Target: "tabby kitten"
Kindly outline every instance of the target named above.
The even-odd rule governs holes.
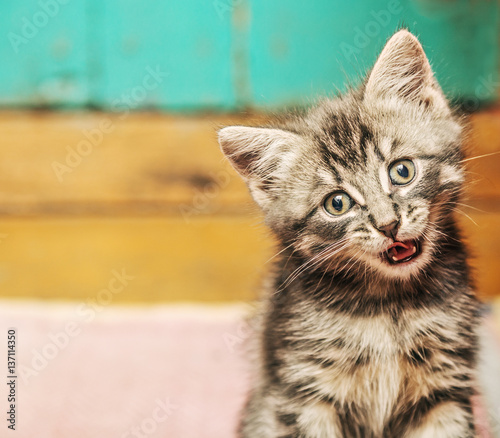
[[[227,127],[218,132],[222,150],[245,181],[281,247],[281,256],[270,279],[268,294],[261,313],[258,352],[258,372],[240,427],[241,438],[335,438],[339,437],[380,438],[463,438],[475,436],[470,397],[475,393],[475,369],[479,313],[468,270],[465,251],[452,213],[461,195],[464,175],[460,120],[454,115],[437,83],[420,43],[411,33],[402,29],[389,40],[362,86],[332,100],[326,100],[303,115],[293,114],[267,127]]]

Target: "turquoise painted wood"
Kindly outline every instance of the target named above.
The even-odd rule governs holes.
[[[88,55],[87,34],[90,30],[86,18],[86,0],[23,0],[12,2],[0,2],[0,26],[2,33],[0,40],[0,57],[2,61],[0,71],[0,105],[4,107],[16,106],[68,106],[77,107],[87,104],[89,98],[88,91],[89,72],[87,59]]]
[[[249,32],[250,38],[249,48],[251,88],[251,101],[259,107],[280,107],[284,105],[299,105],[319,94],[330,93],[343,89],[347,79],[355,83],[359,82],[360,78],[372,65],[388,37],[403,24],[420,37],[439,81],[448,95],[466,100],[468,106],[476,106],[479,102],[494,99],[498,80],[498,2],[485,0],[469,1],[423,0],[415,1],[393,0],[363,0],[343,1],[317,0],[313,2],[293,2],[293,7],[288,7],[290,1],[281,0],[270,2],[266,0],[253,0],[248,5],[252,19]]]
[[[187,110],[205,108],[232,109],[235,104],[235,94],[233,80],[231,37],[232,29],[231,14],[219,16],[211,0],[154,1],[134,0],[92,0],[92,15],[99,23],[91,36],[99,71],[92,95],[93,102],[108,109],[120,110],[140,108],[157,108]]]
[[[387,38],[403,23],[420,37],[442,86],[451,97],[465,100],[471,110],[495,97],[498,80],[499,3],[492,0],[318,0],[310,2],[298,0],[105,0],[24,0],[0,2],[0,23],[5,34],[0,40],[0,55],[3,62],[0,71],[0,107],[39,106],[55,108],[93,107],[118,111],[157,109],[173,111],[230,110],[254,107],[261,109],[278,109],[286,106],[307,104],[320,95],[342,89],[348,81],[355,83],[373,63]]]

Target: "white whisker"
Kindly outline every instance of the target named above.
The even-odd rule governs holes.
[[[474,210],[477,211],[484,213],[485,213],[485,211],[480,209],[463,203],[457,202],[456,203],[457,205],[461,205],[461,206],[469,208]]]
[[[292,243],[285,247],[280,251],[278,252],[270,258],[263,264],[266,264],[270,262],[270,261],[274,259],[279,255],[285,251],[293,245],[294,245],[295,241],[292,242]]]
[[[468,215],[468,214],[464,212],[459,209],[455,208],[452,208],[452,210],[457,212],[468,218],[471,222],[477,226],[479,225]]]
[[[348,239],[343,239],[339,241],[329,245],[324,249],[301,265],[292,272],[283,283],[281,287],[280,286],[280,291],[287,287],[291,283],[303,272],[309,267],[313,267],[313,271],[324,259],[329,258],[338,252],[344,249],[348,245],[345,243]],[[321,260],[321,257],[327,254],[329,254]],[[327,253],[331,250],[333,250],[331,253]]]
[[[490,156],[500,154],[500,151],[495,152],[482,155],[469,158],[465,159],[460,161],[460,163],[466,162],[478,159]]]

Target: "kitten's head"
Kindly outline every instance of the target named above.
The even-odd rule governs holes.
[[[439,242],[443,235],[443,223],[447,221],[460,192],[464,176],[461,161],[461,129],[432,73],[429,63],[418,40],[406,30],[401,30],[390,39],[361,87],[333,100],[327,100],[303,115],[295,115],[265,128],[235,126],[222,129],[219,133],[219,140],[223,151],[246,182],[254,199],[264,212],[267,223],[282,242],[310,260],[310,266],[340,270],[354,266],[393,278],[409,278],[438,257]]]

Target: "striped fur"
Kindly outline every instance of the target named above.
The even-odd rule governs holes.
[[[241,438],[432,438],[469,438],[475,436],[470,399],[475,391],[475,370],[479,313],[468,270],[465,250],[453,214],[461,196],[464,179],[461,121],[452,113],[435,79],[418,39],[403,29],[390,39],[362,87],[332,100],[326,100],[303,114],[291,114],[266,127],[230,127],[220,130],[219,137],[223,151],[243,177],[282,248],[268,283],[259,318],[255,380],[241,423]],[[392,266],[382,254],[394,241],[381,231],[384,224],[398,221],[397,241],[420,241],[421,254],[409,262]],[[417,171],[414,178],[408,185],[396,186],[387,174],[390,164],[400,159],[411,159]],[[353,207],[343,215],[331,216],[323,207],[324,199],[340,189],[353,199]]]

